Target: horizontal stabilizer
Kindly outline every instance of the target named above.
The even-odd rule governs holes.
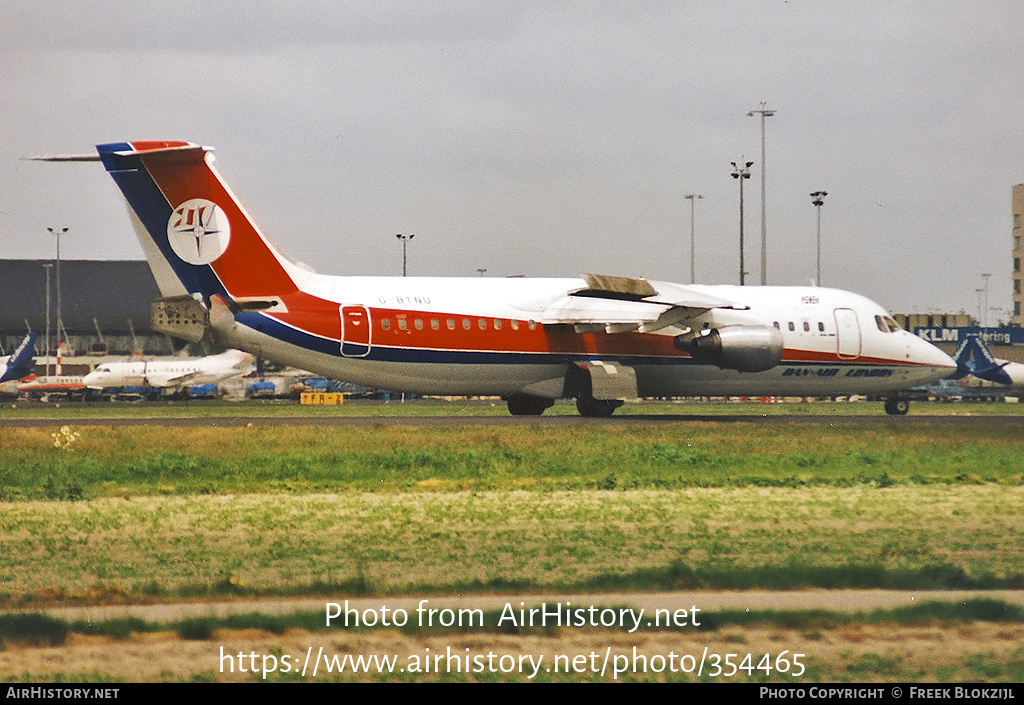
[[[96,162],[100,161],[100,156],[96,153],[89,153],[87,154],[48,155],[40,155],[25,157],[21,160],[30,161],[67,162]]]

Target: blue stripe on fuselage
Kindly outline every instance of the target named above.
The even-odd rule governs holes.
[[[646,365],[699,366],[705,364],[688,357],[679,357],[637,354],[628,355],[607,353],[526,351],[504,351],[439,349],[375,345],[370,347],[369,355],[344,359],[392,362],[438,364],[552,364],[588,360],[613,360],[625,365]],[[340,340],[318,336],[285,324],[266,314],[257,312],[239,312],[235,317],[236,322],[287,344],[341,359]],[[808,361],[781,361],[778,368],[845,368],[849,367],[866,368],[899,366],[894,362],[883,363]]]

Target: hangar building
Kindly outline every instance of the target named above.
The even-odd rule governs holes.
[[[64,329],[62,357],[143,354],[165,355],[173,352],[172,342],[166,335],[153,332],[150,325],[150,301],[161,296],[146,261],[117,261],[61,260],[61,317]],[[41,356],[44,351],[47,314],[47,281],[49,272],[50,286],[50,352],[56,355],[57,304],[56,269],[52,260],[0,260],[0,344],[5,354],[11,353],[29,329],[39,332],[37,350]]]

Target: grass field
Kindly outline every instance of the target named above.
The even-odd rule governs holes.
[[[315,426],[266,424],[175,427],[159,423],[127,427],[75,424],[81,416],[392,415],[505,415],[504,405],[419,403],[312,409],[294,406],[182,405],[170,407],[0,408],[0,418],[57,418],[60,426],[0,427],[0,601],[5,612],[69,604],[134,603],[292,595],[368,595],[632,591],[827,588],[964,589],[1023,588],[1024,433],[1014,418],[914,424],[857,419],[883,415],[880,404],[740,404],[627,406],[622,412],[672,415],[663,422],[500,425],[373,424]],[[746,623],[743,615],[719,615],[712,631],[626,634],[605,629],[537,634],[372,634],[271,627],[258,615],[239,624],[193,623],[160,627],[119,624],[12,626],[0,636],[0,671],[6,680],[263,680],[217,672],[218,648],[274,654],[319,647],[338,653],[402,655],[453,647],[507,654],[613,653],[698,653],[703,648],[749,654],[808,653],[805,681],[1017,681],[1024,670],[1021,617],[1001,605],[978,613],[936,608],[912,617],[797,615]],[[1016,416],[1021,405],[915,405],[913,414]],[[523,675],[376,674],[331,676],[339,680],[527,680]],[[832,420],[759,423],[711,418],[738,415],[834,415]],[[23,645],[51,627],[63,635],[60,647]],[[692,674],[630,674],[636,680],[698,680]],[[608,680],[589,671],[540,680]],[[739,680],[778,680],[750,672]]]
[[[251,614],[222,619],[205,618],[155,624],[138,619],[69,622],[40,615],[0,617],[0,661],[0,681],[24,682],[215,681],[284,682],[581,682],[744,682],[853,683],[876,682],[1019,683],[1024,675],[1024,626],[1020,609],[981,600],[954,607],[941,603],[925,603],[911,608],[846,615],[819,611],[785,614],[738,612],[709,613],[702,629],[641,629],[632,634],[620,629],[530,628],[422,629],[418,628],[348,629],[326,628],[321,613],[298,613],[280,618]],[[325,654],[318,674],[298,670],[304,653]],[[443,667],[423,669],[424,657],[451,652],[464,659],[456,664],[442,658]],[[607,654],[612,667],[604,672],[589,655]],[[517,659],[525,654],[541,668],[518,670]],[[495,611],[483,617],[483,623],[494,626],[500,615]],[[711,654],[699,673],[697,663],[704,653]],[[243,668],[239,655],[254,655]]]
[[[425,590],[620,588],[857,586],[862,587],[1016,587],[1022,583],[1021,551],[1024,441],[1017,423],[998,420],[970,424],[868,424],[844,417],[833,422],[766,424],[696,420],[654,424],[483,426],[253,426],[246,427],[88,426],[0,428],[0,540],[8,549],[0,559],[0,591],[9,605],[77,595],[84,599],[129,595],[292,594],[313,591],[386,592]]]

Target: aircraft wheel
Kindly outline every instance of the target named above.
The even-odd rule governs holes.
[[[909,408],[909,400],[901,398],[890,398],[885,401],[885,410],[887,414],[897,416],[907,415]]]
[[[617,408],[624,403],[622,400],[602,400],[582,396],[577,398],[576,403],[578,412],[581,416],[591,418],[607,418],[611,416]]]
[[[507,398],[508,411],[513,415],[539,416],[548,408],[554,404],[554,400],[526,395],[513,395]]]

